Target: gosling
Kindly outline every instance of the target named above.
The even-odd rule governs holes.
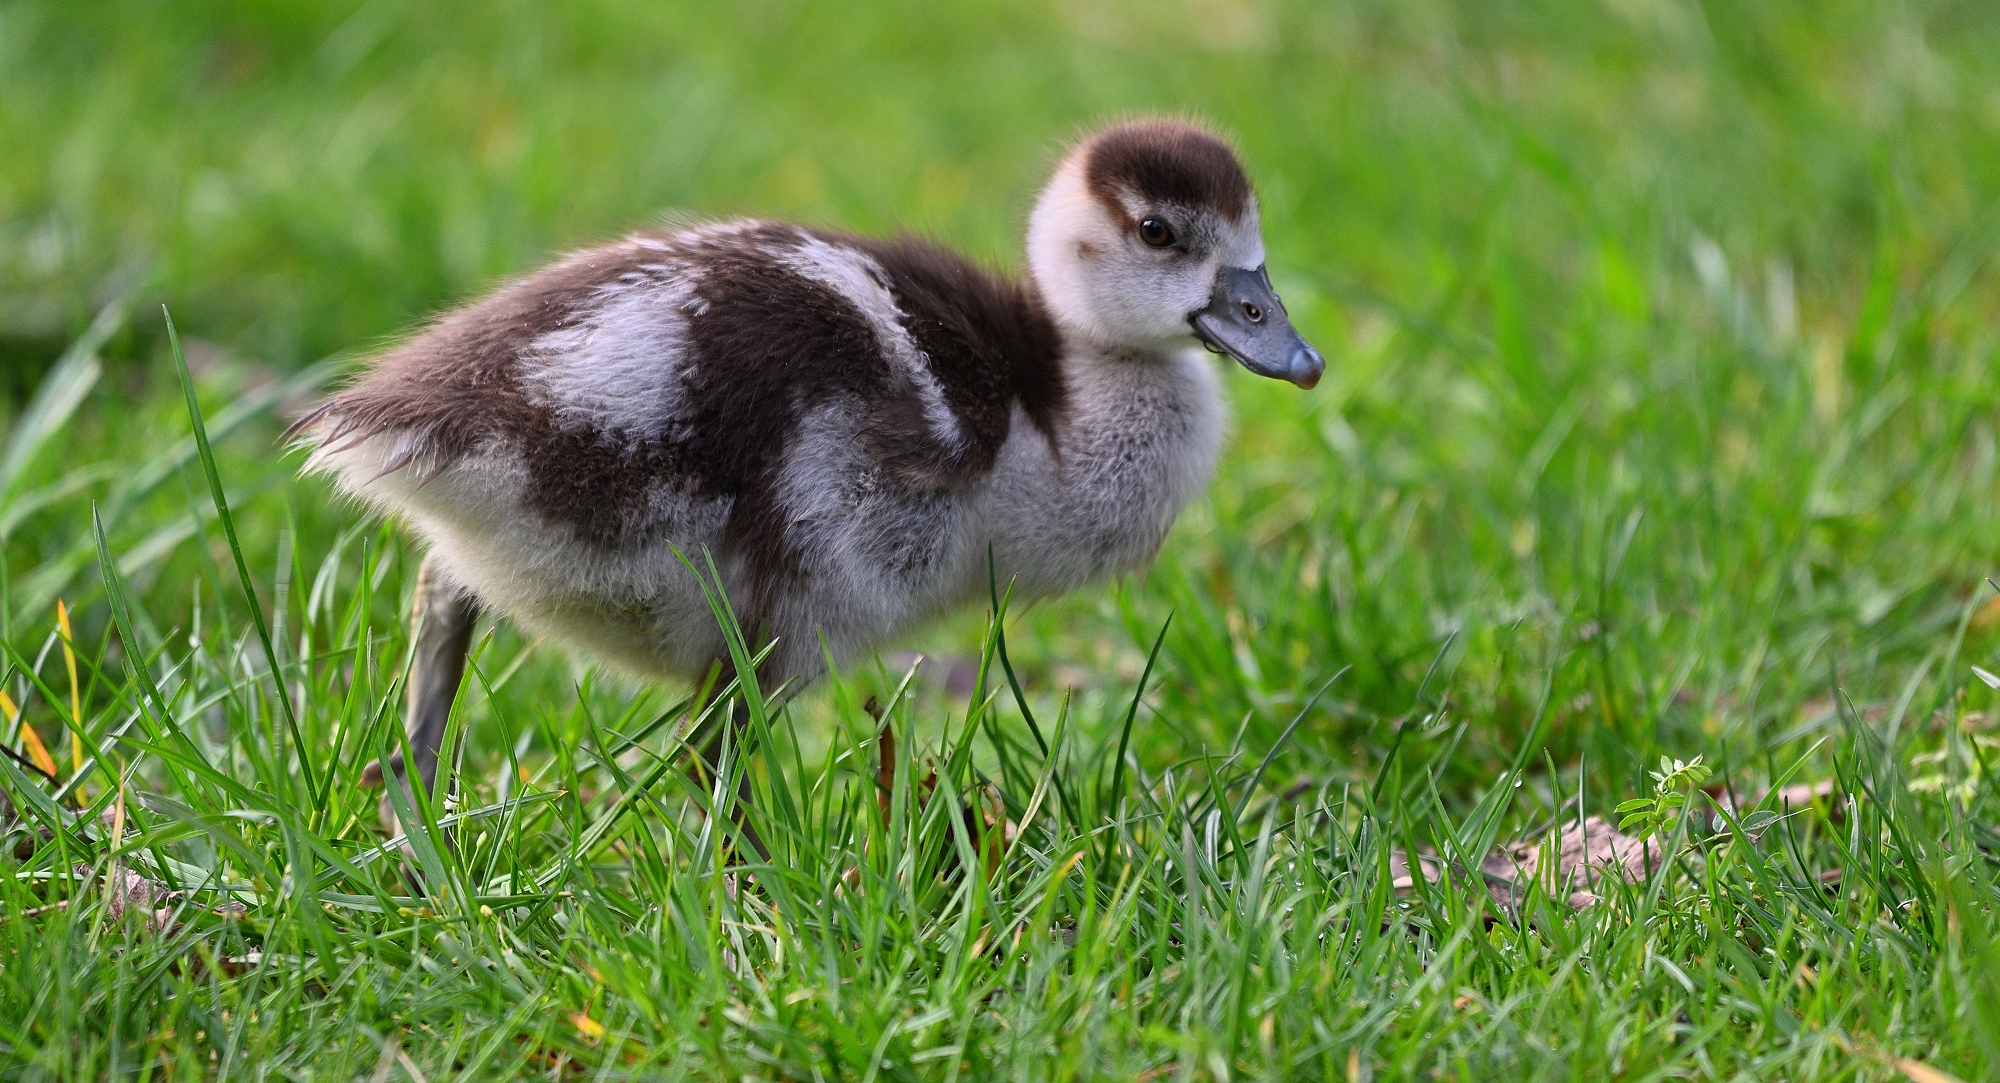
[[[428,544],[414,598],[416,641],[404,723],[417,776],[430,789],[475,621],[486,610],[642,678],[733,676],[728,647],[695,573],[708,555],[754,649],[769,648],[758,682],[789,692],[956,607],[986,596],[991,573],[1026,598],[1056,595],[1148,564],[1181,509],[1204,488],[1215,467],[1227,412],[1217,374],[1196,346],[1232,356],[1252,372],[1312,389],[1325,363],[1292,327],[1267,275],[1257,200],[1235,152],[1218,137],[1188,123],[1157,119],[1114,125],[1082,140],[1063,157],[1028,221],[1026,281],[1011,280],[921,239],[880,239],[755,219],[632,236],[577,253],[451,312],[380,357],[293,427],[312,450],[305,469],[330,474],[342,491],[402,520]],[[400,756],[388,768],[408,787]]]

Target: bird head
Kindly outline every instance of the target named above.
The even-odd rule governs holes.
[[[1229,354],[1253,372],[1311,389],[1323,373],[1324,360],[1295,330],[1267,275],[1257,201],[1235,151],[1215,135],[1187,123],[1156,119],[1124,123],[1097,132],[1070,149],[1040,197],[1029,223],[1029,267],[1041,296],[1065,331],[1107,348],[1149,350],[1197,341],[1214,351]]]

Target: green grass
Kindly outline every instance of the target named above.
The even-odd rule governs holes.
[[[0,3],[0,539],[0,684],[57,761],[56,784],[0,759],[0,787],[19,809],[0,878],[0,1073],[25,1078],[748,1078],[1853,1079],[2000,1079],[2000,696],[1974,670],[2000,671],[2000,357],[2000,10],[1983,3],[1403,2],[948,5],[328,2],[70,3]],[[467,736],[456,825],[389,844],[357,775],[396,733],[413,554],[393,527],[361,519],[276,449],[281,414],[387,335],[549,254],[678,212],[759,211],[884,231],[904,222],[1013,267],[1023,213],[1059,141],[1093,119],[1139,109],[1196,110],[1236,135],[1260,185],[1274,277],[1330,371],[1313,395],[1229,373],[1239,419],[1220,475],[1146,576],[1007,616],[1008,682],[988,613],[969,613],[906,644],[933,657],[908,680],[901,656],[824,684],[761,726],[751,757],[777,859],[749,885],[730,876],[705,786],[668,767],[680,690],[628,687],[502,626],[481,640],[456,721]],[[1840,798],[1747,832],[1698,800],[1665,862],[1580,912],[1542,898],[1502,910],[1464,876],[1393,889],[1390,856],[1427,848],[1468,866],[1502,843],[1648,795],[1660,756],[1702,759],[1742,792],[1782,780],[1836,783]],[[188,892],[164,933],[109,909],[101,881],[114,862]],[[200,452],[159,306],[179,324],[213,455]],[[986,815],[958,816],[967,799],[1019,825],[1003,865],[987,873]],[[871,694],[900,738],[884,812]],[[74,613],[75,699],[54,619],[58,598]]]

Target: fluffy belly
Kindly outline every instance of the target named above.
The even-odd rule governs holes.
[[[702,568],[705,549],[714,553],[730,508],[727,501],[696,502],[669,492],[658,493],[644,510],[649,540],[611,549],[584,539],[568,525],[551,523],[521,502],[523,467],[509,456],[498,454],[465,459],[426,479],[405,470],[379,474],[387,440],[372,440],[327,456],[354,495],[406,521],[429,545],[444,575],[477,598],[484,607],[535,634],[552,637],[637,676],[699,676],[723,651],[723,639],[700,586],[675,549]],[[725,552],[715,552],[727,591],[734,597],[743,585],[731,581],[732,563]]]
[[[965,494],[914,494],[877,489],[820,504],[788,523],[783,542],[795,561],[779,574],[757,564],[726,528],[730,506],[726,500],[697,505],[667,493],[654,503],[647,531],[652,541],[605,549],[519,505],[505,461],[454,467],[423,485],[395,482],[393,474],[363,489],[362,494],[400,512],[432,546],[444,572],[497,614],[637,676],[697,679],[728,650],[708,599],[680,554],[705,573],[712,556],[726,597],[748,636],[777,638],[763,675],[767,683],[813,678],[823,670],[828,653],[843,668],[964,602],[986,597],[986,535],[971,528]]]

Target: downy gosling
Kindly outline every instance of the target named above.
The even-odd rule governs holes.
[[[313,449],[306,469],[331,474],[341,490],[401,519],[428,544],[415,592],[416,651],[408,681],[407,736],[421,783],[430,788],[475,621],[486,610],[637,676],[699,681],[731,658],[700,584],[680,554],[704,569],[709,554],[742,627],[772,649],[757,673],[761,687],[794,691],[816,677],[989,592],[989,568],[1025,598],[1059,594],[1148,564],[1180,511],[1210,480],[1226,422],[1218,375],[1198,347],[1228,354],[1254,373],[1313,388],[1325,362],[1294,330],[1267,274],[1257,199],[1235,152],[1213,133],[1158,118],[1112,126],[1083,139],[1062,158],[1027,224],[1027,280],[1010,279],[921,239],[880,239],[757,219],[642,234],[579,252],[448,313],[378,359],[294,426]]]

